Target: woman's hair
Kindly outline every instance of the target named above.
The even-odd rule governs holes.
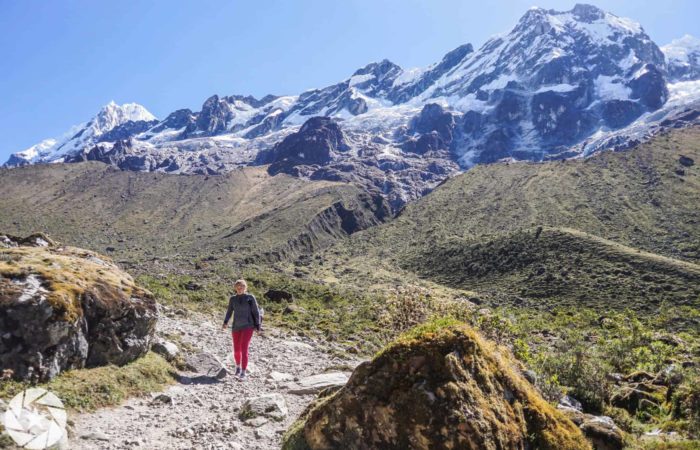
[[[235,281],[234,286],[242,285],[246,291],[247,289],[247,284],[245,280],[243,279],[239,279]]]

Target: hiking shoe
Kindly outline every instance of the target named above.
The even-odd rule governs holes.
[[[241,369],[242,371],[241,367],[237,366],[235,372],[234,376],[239,376],[241,373]]]
[[[239,380],[244,381],[246,377],[246,371],[242,369],[239,375]]]

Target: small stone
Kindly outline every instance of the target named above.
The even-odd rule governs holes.
[[[297,313],[303,313],[307,311],[303,308],[297,305],[293,304],[288,304],[284,309],[282,314],[287,315]]]
[[[560,406],[564,408],[570,408],[578,411],[582,411],[582,405],[579,401],[572,397],[567,395],[565,395],[561,397],[561,398],[558,406]]]
[[[534,371],[530,370],[526,370],[523,372],[523,376],[532,384],[536,384],[537,380],[537,375]]]
[[[80,435],[81,440],[82,439],[89,440],[94,440],[107,441],[110,439],[109,438],[105,433],[100,430],[94,430],[94,431]]]
[[[194,371],[204,376],[219,379],[223,379],[228,373],[220,360],[213,354],[205,352],[201,352],[188,356],[186,359],[186,364]]]
[[[259,427],[268,423],[269,421],[270,420],[264,417],[256,417],[245,421],[244,424],[248,426],[255,427]]]
[[[202,290],[203,288],[204,287],[200,284],[192,281],[190,281],[184,286],[186,290],[195,291]]]
[[[263,428],[259,428],[254,430],[254,434],[257,439],[270,439],[274,437],[274,436],[270,430]]]
[[[694,165],[694,161],[692,158],[682,155],[681,155],[678,160],[681,165],[685,167],[691,167]]]
[[[268,374],[268,378],[275,382],[291,381],[293,378],[293,376],[289,374],[275,371],[273,371]]]
[[[283,341],[283,344],[289,347],[294,349],[298,349],[313,350],[313,346],[310,345],[305,343],[293,341]]]
[[[166,360],[171,361],[178,355],[179,351],[177,345],[169,341],[159,338],[151,345],[151,350],[160,355],[164,357]]]
[[[162,404],[167,404],[172,405],[174,402],[172,397],[166,394],[160,394],[155,397],[154,397],[150,403],[150,405],[161,403]]]

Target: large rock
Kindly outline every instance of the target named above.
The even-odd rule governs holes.
[[[429,449],[590,449],[590,445],[576,425],[542,399],[514,366],[512,358],[465,326],[438,322],[421,327],[392,344],[371,361],[359,365],[345,386],[333,395],[323,399],[302,417],[303,423],[295,425],[287,437],[285,448],[302,443],[313,449],[343,448],[348,449],[408,449],[412,448]]]
[[[268,300],[275,302],[290,301],[294,301],[293,294],[286,292],[288,291],[271,289],[264,293],[264,297]]]
[[[604,416],[594,416],[584,420],[580,427],[586,436],[593,444],[596,450],[622,450],[625,445],[623,433],[615,424],[610,417]]]
[[[149,292],[135,285],[134,280],[106,257],[86,250],[58,245],[42,234],[23,239],[7,236],[0,238],[4,244],[0,248],[0,360],[0,366],[11,371],[14,379],[45,381],[54,377],[64,370],[110,364],[123,365],[146,353],[153,337],[157,315],[155,300]]]

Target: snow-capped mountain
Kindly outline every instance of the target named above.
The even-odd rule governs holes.
[[[113,142],[119,139],[127,139],[135,134],[146,130],[159,121],[141,105],[133,103],[118,105],[112,101],[101,109],[95,117],[88,121],[73,127],[61,137],[47,139],[27,149],[12,155],[6,165],[20,165],[39,162],[60,162],[66,157],[81,152],[99,142]]]
[[[406,70],[387,60],[367,65],[339,83],[291,96],[212,96],[203,103],[201,111],[177,110],[159,122],[139,105],[109,105],[68,139],[44,142],[12,156],[7,165],[37,162],[99,160],[127,169],[179,173],[221,173],[243,164],[270,164],[271,173],[281,171],[304,177],[358,182],[381,191],[395,207],[424,194],[447,177],[474,164],[509,158],[535,161],[587,155],[601,149],[622,146],[657,131],[679,115],[700,96],[692,80],[698,78],[696,42],[688,36],[661,49],[646,34],[640,24],[588,5],[577,5],[569,12],[531,8],[510,32],[492,38],[475,51],[470,44],[460,46],[429,67]]]
[[[684,35],[683,37],[675,40],[661,48],[666,57],[668,68],[668,76],[671,81],[682,81],[695,80],[700,78],[700,39],[694,37],[690,35]]]

